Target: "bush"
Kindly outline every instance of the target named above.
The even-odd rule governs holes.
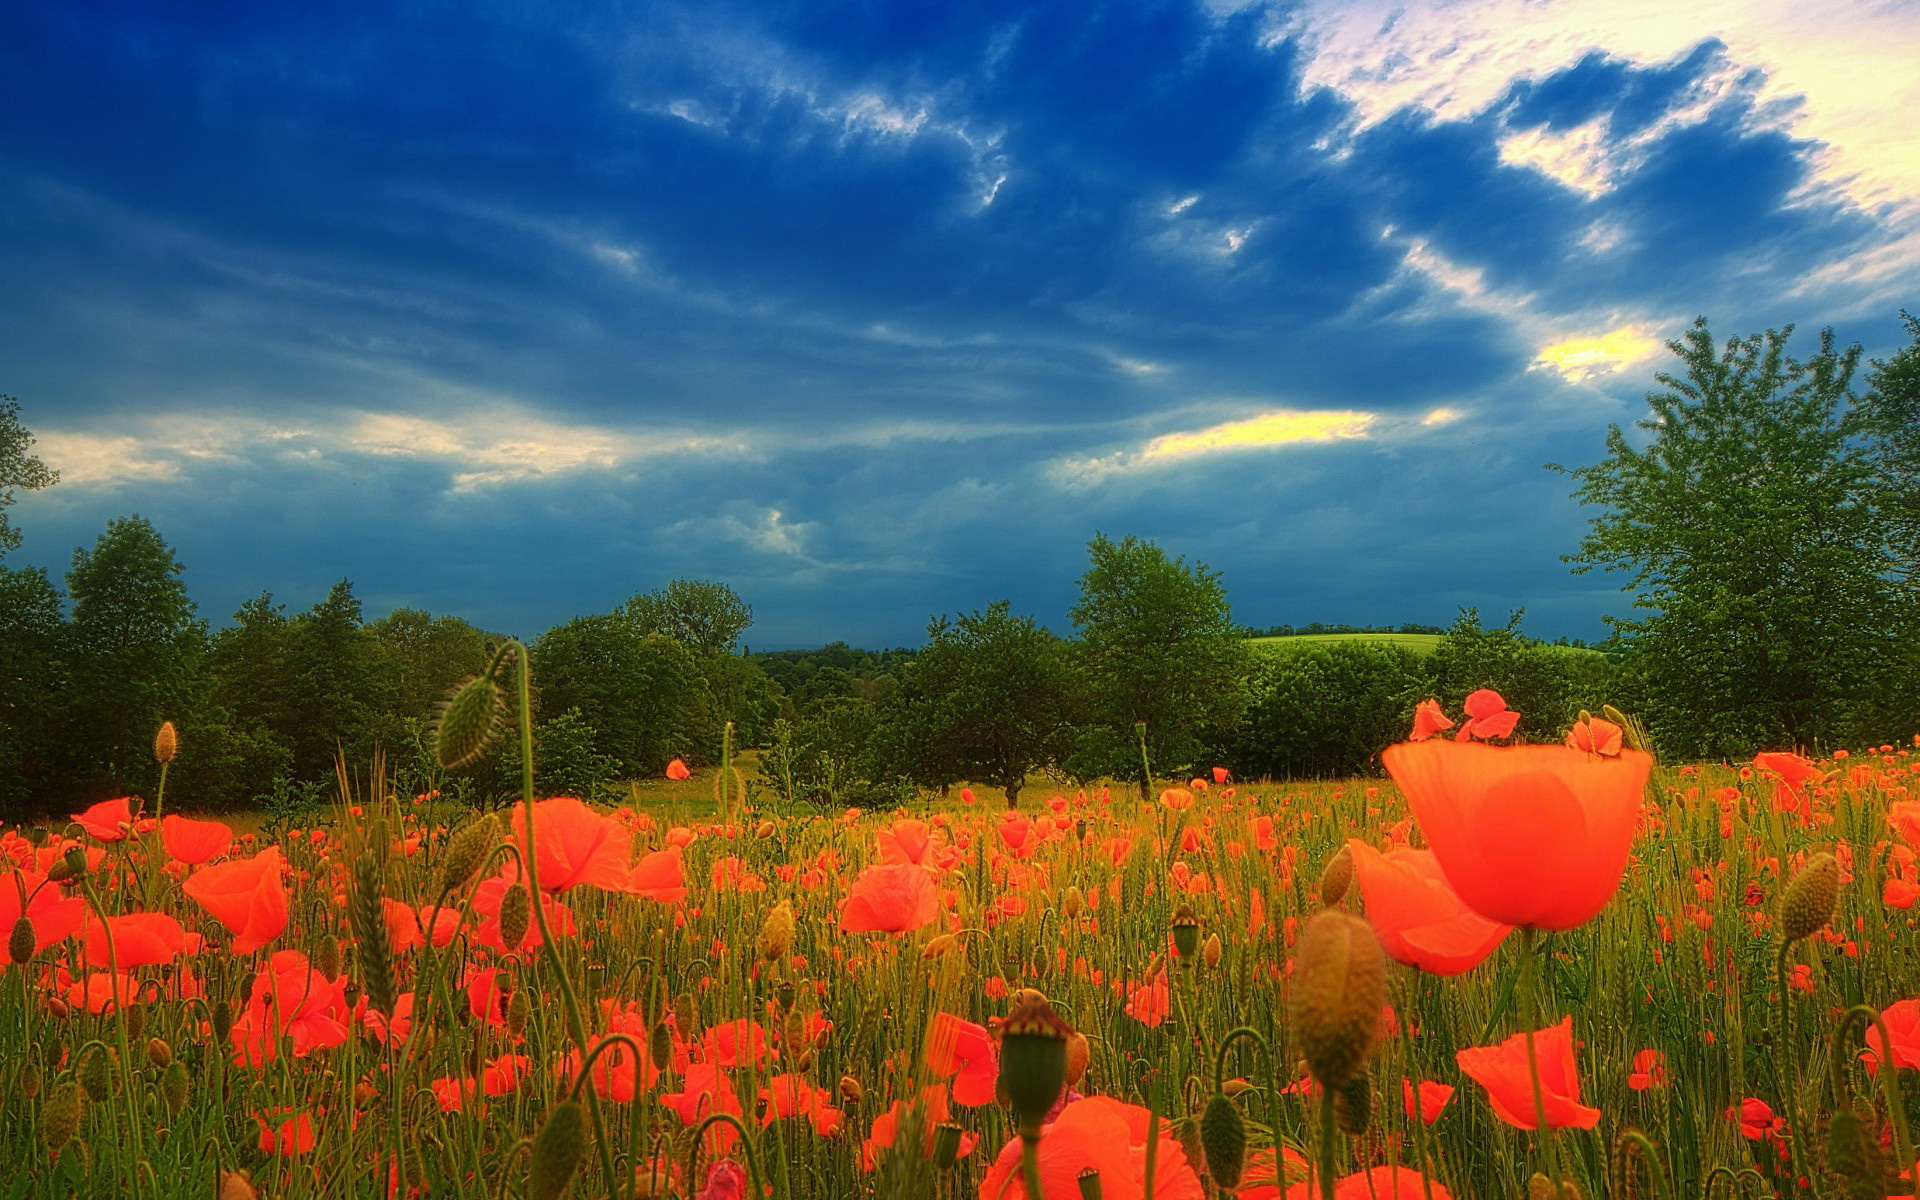
[[[1325,778],[1350,776],[1374,771],[1379,750],[1404,736],[1413,706],[1431,692],[1429,667],[1418,652],[1390,644],[1355,640],[1298,649],[1283,655],[1263,656],[1251,680],[1253,701],[1229,740],[1218,748],[1219,758],[1240,777]]]

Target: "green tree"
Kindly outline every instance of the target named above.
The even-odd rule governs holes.
[[[621,615],[582,617],[548,631],[531,648],[537,704],[542,714],[578,709],[590,723],[593,752],[613,761],[626,775],[657,775],[673,757],[709,758],[717,747],[717,731],[702,720],[711,711],[709,695],[693,651],[661,634],[646,634]]]
[[[1904,311],[1901,315],[1913,342],[1887,361],[1874,360],[1867,391],[1858,408],[1860,425],[1869,439],[1869,455],[1887,499],[1882,515],[1897,557],[1900,574],[1910,583],[1920,583],[1920,317]]]
[[[17,823],[44,808],[56,780],[52,772],[59,757],[59,716],[53,701],[67,692],[66,665],[62,649],[64,630],[61,596],[44,569],[13,570],[0,566],[0,820]]]
[[[58,482],[58,473],[47,468],[41,460],[29,453],[35,439],[19,422],[19,402],[11,396],[0,396],[0,556],[20,546],[21,534],[11,524],[6,510],[15,502],[14,489],[38,490]]]
[[[206,632],[181,579],[181,565],[154,527],[141,517],[131,516],[111,521],[92,549],[76,549],[66,583],[72,614],[66,632],[71,694],[65,721],[67,745],[76,758],[76,784],[83,788],[146,789],[153,776],[152,739],[164,720],[186,721],[200,699]],[[191,743],[183,737],[182,758],[192,751]]]
[[[1226,737],[1246,702],[1244,683],[1250,662],[1242,631],[1234,624],[1220,576],[1199,563],[1189,568],[1183,558],[1170,560],[1156,544],[1130,535],[1118,543],[1098,534],[1088,547],[1092,566],[1081,580],[1081,598],[1070,614],[1080,634],[1087,695],[1093,706],[1093,723],[1083,731],[1068,766],[1080,778],[1102,776],[1138,780],[1144,797],[1152,786],[1141,770],[1136,729],[1143,722],[1151,759],[1163,772],[1195,766],[1205,747]]]
[[[1850,410],[1850,384],[1860,348],[1837,349],[1831,330],[1822,332],[1817,353],[1803,362],[1786,355],[1790,328],[1715,345],[1703,318],[1670,346],[1685,370],[1656,376],[1665,390],[1646,395],[1651,414],[1637,424],[1643,439],[1611,427],[1604,461],[1574,470],[1549,466],[1578,480],[1576,499],[1601,511],[1570,561],[1578,574],[1598,568],[1627,573],[1639,618],[1613,620],[1616,635],[1633,653],[1657,744],[1686,755],[1745,755],[1761,745],[1803,746],[1826,740],[1881,686],[1899,640],[1900,604],[1882,512],[1886,498]]]
[[[1402,646],[1359,639],[1257,652],[1250,680],[1250,703],[1230,738],[1218,748],[1217,758],[1241,778],[1340,778],[1377,771],[1378,751],[1405,736],[1413,707],[1432,691],[1427,657]]]
[[[751,625],[752,611],[728,586],[715,582],[676,580],[661,589],[632,597],[622,611],[643,633],[660,633],[689,647],[705,657],[732,653],[741,633]]]
[[[1077,692],[1068,646],[1029,617],[1012,617],[1008,601],[998,601],[985,610],[952,618],[940,617],[929,623],[927,646],[911,661],[887,718],[900,761],[923,786],[944,786],[963,780],[976,780],[1004,788],[1012,808],[1029,773],[1059,765],[1072,750],[1074,730],[1070,720]]]
[[[450,614],[436,617],[422,610],[403,608],[365,626],[391,666],[394,678],[393,713],[403,718],[427,718],[457,686],[485,669],[492,645],[501,640]]]
[[[1519,633],[1524,610],[1512,612],[1503,627],[1483,627],[1477,608],[1465,607],[1428,659],[1431,692],[1450,713],[1459,714],[1466,696],[1485,687],[1499,692],[1509,707],[1522,715],[1515,734],[1524,741],[1558,741],[1583,710],[1595,713],[1619,699],[1612,691],[1614,668],[1606,656],[1600,653],[1543,644]]]

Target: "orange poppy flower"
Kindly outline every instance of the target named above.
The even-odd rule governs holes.
[[[131,798],[125,796],[98,802],[80,813],[72,814],[72,820],[98,841],[105,843],[119,842],[126,838],[135,819],[130,803]]]
[[[275,1125],[265,1115],[256,1113],[255,1118],[261,1129],[259,1146],[262,1153],[279,1156],[295,1156],[309,1154],[316,1145],[316,1136],[310,1114],[302,1112]]]
[[[1403,1105],[1409,1120],[1420,1120],[1429,1127],[1439,1118],[1455,1091],[1452,1086],[1429,1080],[1423,1080],[1416,1091],[1412,1081],[1403,1078]]]
[[[928,1068],[936,1078],[952,1081],[954,1102],[969,1107],[979,1107],[994,1102],[998,1075],[997,1053],[986,1028],[942,1011],[935,1016],[927,1045]]]
[[[1908,999],[1893,1004],[1880,1014],[1890,1039],[1894,1065],[1903,1068],[1920,1068],[1920,1000]],[[1877,1071],[1881,1041],[1878,1029],[1869,1027],[1865,1035],[1866,1049],[1860,1057],[1870,1068]]]
[[[631,1103],[639,1094],[652,1088],[660,1073],[659,1067],[649,1061],[645,1054],[636,1055],[632,1048],[623,1043],[615,1043],[600,1053],[593,1063],[590,1084],[599,1097],[619,1103]],[[560,1077],[570,1082],[578,1078],[582,1061],[581,1053],[576,1048],[563,1056],[559,1066]],[[590,1044],[589,1052],[607,1038],[595,1037]],[[645,1045],[643,1036],[636,1039]]]
[[[189,866],[201,865],[227,852],[233,838],[233,831],[226,824],[216,821],[198,821],[176,815],[166,815],[160,823],[163,845],[172,859]]]
[[[288,896],[281,879],[284,862],[277,846],[269,846],[252,857],[204,867],[184,882],[181,889],[234,935],[233,953],[250,954],[280,936],[288,924]]]
[[[870,1173],[878,1166],[880,1150],[893,1148],[898,1136],[900,1123],[906,1119],[908,1106],[905,1100],[895,1100],[885,1113],[874,1119],[868,1135],[861,1146],[861,1162],[863,1171]],[[950,1119],[950,1107],[946,1087],[940,1083],[922,1088],[920,1115],[925,1124],[925,1152],[931,1154],[935,1126]],[[977,1143],[977,1137],[971,1133],[962,1133],[957,1156],[963,1158],[971,1154]]]
[[[1008,1200],[1078,1200],[1083,1195],[1079,1178],[1084,1170],[1098,1173],[1103,1200],[1136,1200],[1145,1193],[1148,1111],[1108,1097],[1088,1097],[1066,1104],[1056,1119],[1042,1130],[1038,1150],[1041,1197],[1027,1199],[1020,1166],[1022,1148],[1019,1138],[1008,1141],[990,1168],[982,1184],[981,1197],[1005,1196]],[[1204,1193],[1199,1180],[1167,1121],[1161,1120],[1155,1158],[1154,1193],[1157,1200],[1202,1200]]]
[[[1524,1034],[1516,1034],[1495,1046],[1464,1049],[1455,1054],[1460,1070],[1485,1088],[1496,1117],[1517,1129],[1536,1130],[1537,1124]],[[1602,1114],[1599,1109],[1581,1105],[1570,1016],[1555,1025],[1535,1033],[1534,1039],[1548,1127],[1593,1129]]]
[[[351,1014],[345,999],[346,977],[330,980],[312,967],[304,954],[293,949],[275,952],[254,982],[248,1004],[234,1021],[231,1032],[235,1064],[256,1067],[274,1061],[282,1038],[288,1039],[294,1056],[305,1057],[316,1050],[340,1046],[347,1040]]]
[[[1509,736],[1517,724],[1519,714],[1506,708],[1505,700],[1496,692],[1490,689],[1480,689],[1468,695],[1463,703],[1468,718],[1454,736],[1457,742],[1464,742],[1472,738],[1491,739]]]
[[[1416,742],[1425,741],[1437,734],[1453,727],[1454,723],[1451,718],[1447,717],[1436,700],[1428,699],[1419,703],[1416,707],[1413,727],[1408,736],[1410,741]]]
[[[182,952],[185,942],[184,930],[176,920],[164,914],[138,912],[109,918],[104,921],[89,918],[85,927],[86,964],[91,968],[123,971],[169,963]],[[112,950],[109,954],[109,934]]]
[[[833,1137],[845,1123],[843,1111],[831,1105],[831,1095],[825,1088],[812,1085],[802,1076],[789,1073],[770,1077],[758,1094],[766,1109],[761,1120],[763,1126],[771,1125],[774,1120],[800,1116],[806,1116],[817,1137]]]
[[[694,1063],[684,1072],[681,1091],[661,1096],[661,1102],[678,1115],[686,1126],[693,1126],[713,1112],[723,1112],[738,1116],[742,1115],[742,1108],[726,1077],[718,1067],[707,1063]],[[710,1131],[715,1146],[723,1153],[731,1149],[737,1137],[730,1125],[720,1124]]]
[[[666,778],[673,781],[682,781],[688,779],[692,773],[681,759],[675,758],[667,766],[665,772]]]
[[[574,797],[557,797],[537,802],[533,809],[539,888],[546,893],[559,893],[584,883],[608,890],[622,890],[628,881],[631,832],[618,821],[602,815]],[[523,803],[513,809],[512,828],[516,842],[524,846],[526,807]]]
[[[12,930],[22,915],[31,918],[35,937],[34,953],[38,954],[75,933],[87,918],[86,901],[81,897],[65,895],[57,886],[41,886],[44,876],[14,870],[0,877],[0,929]],[[11,955],[0,955],[0,973],[12,965]]]
[[[889,865],[909,864],[932,867],[934,853],[939,846],[936,831],[925,822],[913,819],[902,819],[894,822],[890,827],[879,832],[876,839],[881,863]]]
[[[1335,1200],[1426,1200],[1429,1187],[1432,1200],[1451,1200],[1451,1194],[1437,1181],[1424,1181],[1415,1169],[1402,1165],[1388,1165],[1346,1176],[1335,1182],[1334,1192]],[[1286,1192],[1286,1200],[1317,1200],[1321,1194],[1317,1183],[1299,1183]]]
[[[1629,1088],[1636,1091],[1644,1091],[1666,1087],[1669,1081],[1663,1056],[1659,1050],[1650,1048],[1635,1052],[1632,1069],[1627,1080]]]
[[[1393,745],[1382,753],[1383,764],[1404,793],[1449,883],[1468,906],[1486,918],[1511,925],[1558,931],[1575,927],[1597,915],[1617,890],[1628,858],[1652,759],[1643,752],[1624,750],[1615,758],[1596,757],[1562,746],[1489,747],[1482,744],[1428,741]]]
[[[678,904],[687,897],[681,849],[677,846],[671,846],[646,854],[632,868],[623,887],[616,889],[664,904]]]
[[[850,888],[842,913],[841,929],[846,932],[904,932],[918,929],[934,921],[940,913],[940,895],[932,876],[920,867],[908,865],[868,867]]]
[[[1439,975],[1459,975],[1478,965],[1497,947],[1513,927],[1487,919],[1467,907],[1450,886],[1433,851],[1397,848],[1383,855],[1365,842],[1351,838],[1347,843],[1354,874],[1365,903],[1366,917],[1376,930],[1386,954],[1405,965]]]

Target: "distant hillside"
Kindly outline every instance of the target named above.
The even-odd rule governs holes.
[[[1443,635],[1430,633],[1365,632],[1252,637],[1246,641],[1263,653],[1289,653],[1297,650],[1346,641],[1367,641],[1404,647],[1418,654],[1431,654],[1443,640]],[[1544,644],[1545,648],[1562,650],[1569,654],[1600,654],[1590,647]]]

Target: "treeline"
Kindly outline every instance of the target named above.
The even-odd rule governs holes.
[[[1248,628],[1247,637],[1268,638],[1356,634],[1410,634],[1441,635],[1447,631],[1438,626],[1410,623],[1392,626],[1334,624],[1313,622],[1299,626],[1284,624],[1258,629]]]

